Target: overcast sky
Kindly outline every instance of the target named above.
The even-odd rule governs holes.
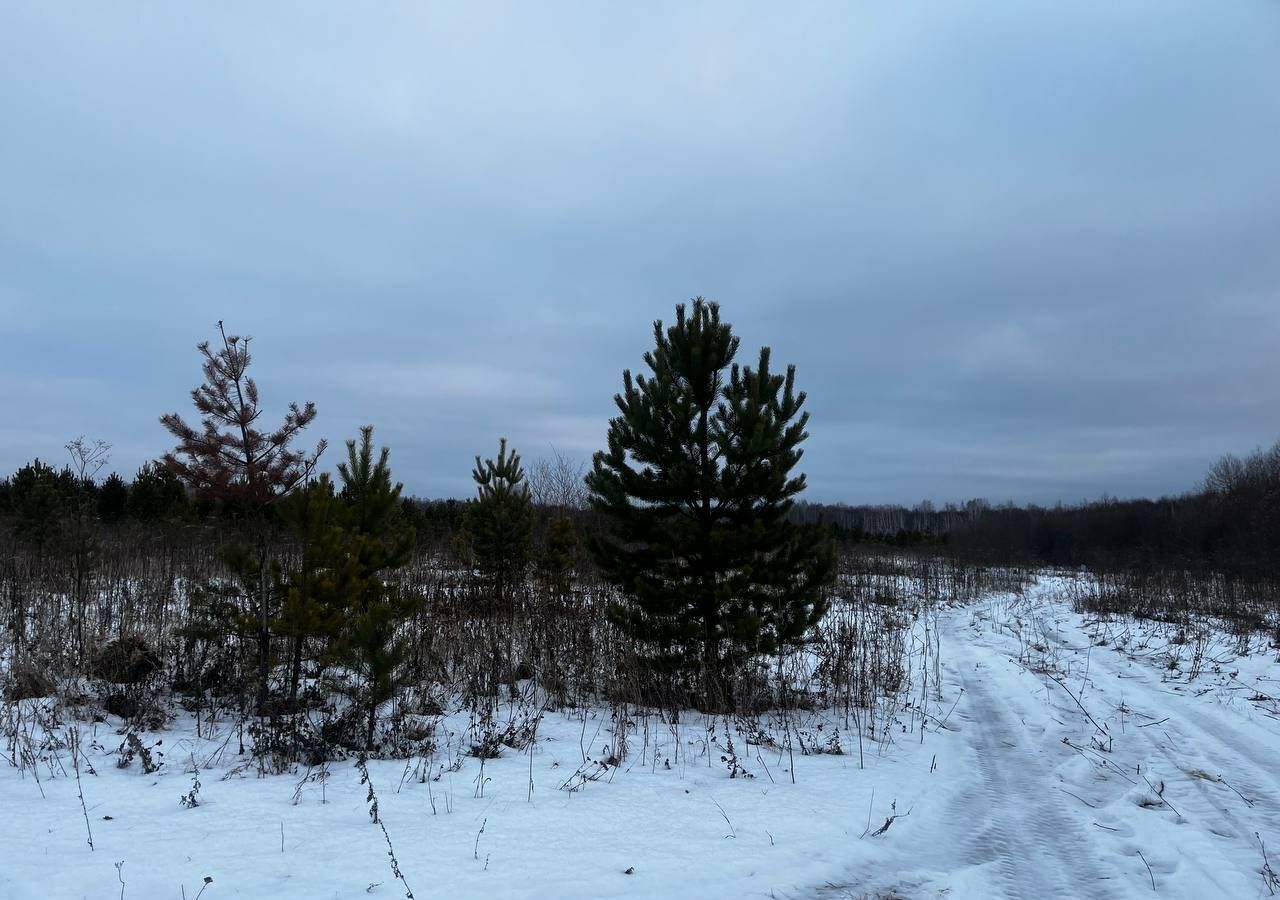
[[[1193,486],[1216,456],[1271,444],[1280,436],[1280,3],[1256,2],[692,4],[687,3],[55,4],[0,1],[0,473],[37,457],[64,462],[63,443],[80,433],[113,443],[112,466],[127,475],[172,444],[156,419],[167,410],[191,414],[189,391],[201,380],[195,344],[214,336],[216,320],[254,338],[255,374],[272,417],[293,400],[315,400],[331,469],[360,423],[373,422],[406,489],[421,496],[469,496],[471,457],[507,436],[529,461],[556,449],[583,460],[602,444],[623,367],[639,368],[655,320],[696,294],[719,301],[750,362],[762,343],[796,367],[812,418],[805,459],[811,499],[848,502],[1053,501],[1177,492]]]

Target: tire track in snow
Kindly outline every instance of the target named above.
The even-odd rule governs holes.
[[[1073,654],[1089,653],[1079,694],[1095,719],[1103,722],[1110,732],[1110,753],[1090,751],[1081,757],[1099,767],[1094,780],[1077,779],[1078,793],[1092,794],[1099,824],[1109,833],[1096,835],[1099,851],[1110,854],[1119,870],[1142,850],[1160,891],[1191,897],[1247,897],[1263,895],[1260,871],[1261,855],[1253,833],[1269,837],[1280,823],[1280,803],[1270,771],[1280,770],[1280,756],[1275,749],[1280,734],[1240,715],[1240,711],[1202,698],[1204,692],[1169,690],[1160,672],[1111,647],[1097,644],[1080,617],[1049,592],[1033,590],[1020,614],[1033,622],[1045,641]],[[1064,721],[1079,717],[1073,703],[1046,682],[1046,693]],[[1123,726],[1124,715],[1145,717],[1148,727]],[[1123,791],[1111,776],[1126,771],[1132,788]],[[1064,621],[1077,632],[1069,638],[1061,634]],[[1233,787],[1254,801],[1252,806],[1240,798]],[[1070,663],[1062,677],[1074,681]],[[1155,796],[1162,781],[1163,797]],[[1078,725],[1089,733],[1093,725]]]
[[[1198,696],[1170,691],[1151,682],[1154,674],[1111,650],[1093,658],[1098,671],[1123,691],[1126,707],[1155,721],[1166,717],[1170,720],[1157,726],[1128,728],[1115,739],[1148,750],[1147,769],[1153,756],[1163,762],[1162,771],[1148,773],[1165,781],[1165,795],[1177,809],[1182,824],[1171,840],[1175,860],[1170,875],[1188,867],[1206,883],[1217,887],[1220,896],[1246,896],[1262,858],[1253,838],[1256,831],[1265,838],[1280,835],[1280,797],[1275,790],[1276,772],[1280,772],[1280,755],[1267,744],[1276,738],[1268,729],[1259,729],[1267,733],[1247,736],[1230,720],[1239,718],[1222,707],[1205,704]],[[1190,837],[1180,830],[1189,827]]]
[[[948,777],[964,778],[963,786],[949,794],[939,809],[931,809],[885,844],[876,861],[848,874],[843,885],[829,885],[817,892],[819,898],[874,896],[973,898],[1013,898],[1106,900],[1126,895],[1120,880],[1127,876],[1101,866],[1087,819],[1066,815],[1055,767],[1065,761],[1065,748],[1038,726],[1025,724],[1016,704],[993,684],[992,665],[1012,664],[1006,654],[970,633],[964,626],[963,615],[946,615],[942,654],[948,681],[965,689],[950,719],[964,744],[962,758],[950,760]],[[1040,688],[1028,683],[1028,691]]]
[[[994,863],[996,874],[993,896],[1104,900],[1121,894],[1113,873],[1099,868],[1087,824],[1064,814],[1056,767],[1064,760],[1059,745],[1044,742],[1044,730],[1026,725],[1010,700],[994,688],[979,655],[960,638],[952,647],[968,706],[966,718],[972,733],[973,763],[981,774],[981,787],[976,797],[964,795],[948,807],[946,821],[951,834],[968,834],[955,861],[957,869]]]
[[[1065,641],[1054,626],[1068,622],[1084,631],[1078,614],[1033,590],[1014,615],[1037,623],[1038,636],[1073,653],[1090,653],[1082,701],[1112,734],[1111,751],[1079,753],[1061,743],[1065,736],[1078,746],[1093,729],[1058,685],[1019,663],[1018,628],[1005,628],[996,603],[942,616],[942,659],[950,697],[958,685],[965,690],[950,719],[950,746],[939,754],[938,793],[921,794],[924,807],[862,855],[864,862],[847,874],[842,885],[829,885],[815,894],[822,898],[893,896],[907,898],[1116,898],[1146,895],[1154,879],[1161,897],[1265,897],[1255,831],[1271,846],[1280,845],[1280,733],[1236,710],[1161,685],[1159,674],[1108,647],[1081,647],[1080,634]],[[1168,805],[1140,805],[1149,792],[1139,772],[1156,784],[1163,779]],[[1128,717],[1143,715],[1153,726],[1120,728],[1122,700]],[[1080,672],[1064,676],[1074,685]],[[1232,788],[1254,801],[1248,805]]]

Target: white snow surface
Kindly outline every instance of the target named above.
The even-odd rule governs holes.
[[[417,898],[845,898],[1250,898],[1271,896],[1263,847],[1280,869],[1280,664],[1260,637],[1248,649],[1224,634],[1182,644],[1171,626],[1097,619],[1071,611],[1061,579],[1044,578],[1023,597],[996,596],[938,614],[942,682],[897,716],[891,740],[859,740],[839,716],[804,714],[789,725],[827,742],[836,727],[843,755],[793,753],[782,746],[750,746],[731,721],[738,760],[753,777],[729,778],[725,720],[689,713],[677,731],[653,719],[630,734],[623,764],[601,770],[616,741],[608,709],[544,717],[532,753],[508,748],[495,760],[465,757],[453,773],[445,743],[461,744],[466,714],[445,716],[436,727],[443,744],[425,781],[397,761],[370,761],[380,812],[405,879]],[[351,761],[331,763],[327,782],[302,781],[308,770],[261,778],[237,756],[229,730],[197,741],[189,718],[143,740],[163,740],[164,766],[152,775],[117,767],[118,721],[85,725],[81,781],[94,847],[90,850],[69,751],[41,763],[39,784],[30,768],[0,767],[0,898],[117,898],[151,898],[194,898],[208,875],[202,899],[404,897],[407,889],[392,874],[383,831],[369,820],[366,789]],[[200,806],[186,809],[178,801],[191,787],[193,759],[201,768]],[[571,792],[560,787],[584,765],[604,775]]]

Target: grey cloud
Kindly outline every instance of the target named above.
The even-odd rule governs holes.
[[[255,337],[256,371],[269,406],[313,398],[322,410],[316,429],[337,444],[372,420],[410,490],[429,495],[469,493],[469,462],[506,434],[531,459],[555,447],[583,457],[602,442],[623,368],[639,366],[653,321],[695,293],[721,300],[750,361],[760,343],[797,365],[813,418],[806,463],[813,498],[850,501],[1053,500],[1177,491],[1191,486],[1214,457],[1279,437],[1280,232],[1280,10],[1272,4],[974,2],[933,7],[877,4],[647,6],[382,4],[375,11],[328,3],[225,9],[142,4],[105,10],[10,5],[0,12],[0,179],[1,472],[85,432],[116,444],[114,464],[126,473],[168,446],[157,415],[181,409],[200,374],[194,348],[218,320]]]

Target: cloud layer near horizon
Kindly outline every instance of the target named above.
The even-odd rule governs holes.
[[[62,443],[80,433],[112,442],[114,466],[126,474],[170,445],[157,416],[182,410],[200,374],[194,344],[212,336],[216,319],[255,337],[256,374],[270,409],[313,398],[321,410],[314,431],[337,444],[371,421],[411,493],[467,496],[470,459],[507,435],[528,460],[556,449],[582,459],[601,444],[623,368],[640,366],[653,322],[696,293],[720,301],[750,357],[761,343],[797,367],[813,420],[805,464],[814,499],[875,503],[968,498],[1041,502],[1189,489],[1216,456],[1280,438],[1280,7],[1267,3],[981,4],[831,4],[806,6],[535,4],[313,4],[230,7],[0,5],[0,337],[0,473],[37,456],[60,460]]]

